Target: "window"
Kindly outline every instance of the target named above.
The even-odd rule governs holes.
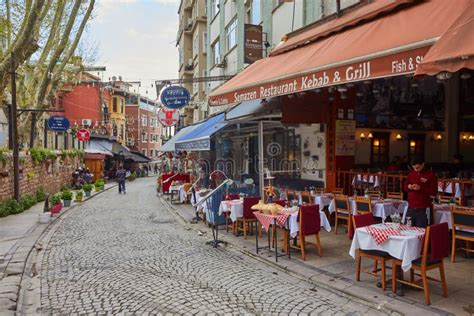
[[[425,154],[424,148],[425,146],[425,134],[409,134],[408,137],[408,156],[409,162],[412,158],[416,157],[420,157],[424,158]]]
[[[235,19],[231,22],[230,22],[226,29],[226,39],[227,51],[228,51],[233,48],[236,44],[236,33],[237,19]]]
[[[142,135],[142,142],[145,143],[148,141],[148,136],[146,132],[143,132]]]
[[[140,125],[145,126],[147,125],[147,116],[146,115],[142,115],[142,124]]]
[[[150,123],[150,127],[154,127],[154,119],[152,118],[149,119]]]
[[[251,24],[255,24],[256,25],[260,24],[262,22],[261,11],[261,0],[254,0],[252,1],[251,14]]]
[[[219,39],[217,39],[217,40],[212,46],[212,55],[213,53],[212,60],[212,65],[215,65],[220,63],[220,50]]]
[[[371,165],[374,167],[384,167],[388,165],[389,161],[389,134],[383,133],[378,134],[374,133],[374,136],[371,141]]]
[[[219,2],[221,0],[211,0],[211,17],[214,18],[219,12],[220,7]]]
[[[121,101],[121,112],[122,114],[125,113],[124,108],[124,100],[122,97],[120,101]]]
[[[193,56],[197,55],[199,51],[199,34],[197,31],[196,33],[193,40]]]
[[[117,111],[117,97],[113,97],[113,109],[112,109],[115,114]]]
[[[203,32],[203,48],[202,50],[205,55],[207,52],[207,32]]]
[[[120,135],[123,141],[124,139],[125,141],[125,131],[124,124],[121,124],[120,129]]]
[[[142,154],[146,156],[147,154],[147,149],[142,149]]]

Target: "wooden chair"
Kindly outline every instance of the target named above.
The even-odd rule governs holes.
[[[341,220],[346,222],[347,227],[348,231],[348,233],[351,225],[351,216],[352,218],[350,207],[349,199],[347,195],[343,195],[337,194],[334,196],[335,210],[335,234],[337,235],[339,221]]]
[[[403,200],[403,192],[387,192],[386,197],[389,199]]]
[[[313,203],[312,202],[312,198],[310,192],[306,191],[302,191],[301,194],[302,203],[309,204],[315,204]]]
[[[257,220],[254,214],[253,213],[254,211],[250,208],[254,205],[259,203],[260,197],[246,197],[243,201],[243,216],[237,218],[235,225],[236,232],[243,231],[244,237],[245,240],[247,235],[247,230],[249,229],[251,234],[253,232],[252,223],[255,223]],[[239,226],[239,224],[242,224],[242,227]]]
[[[300,207],[298,216],[299,222],[299,229],[298,236],[300,244],[300,249],[302,254],[302,258],[305,262],[306,255],[306,251],[305,246],[306,246],[306,242],[305,238],[308,236],[315,235],[316,239],[316,246],[318,254],[321,258],[322,254],[319,235],[319,233],[321,228],[319,208],[319,205],[306,205]]]
[[[439,203],[444,203],[446,204],[455,202],[454,203],[459,206],[461,205],[461,197],[457,197],[449,195],[439,195],[438,198]]]
[[[370,197],[357,197],[359,196],[355,197],[356,211],[357,214],[361,214],[372,213],[372,205]]]
[[[378,198],[382,197],[382,195],[381,191],[379,191],[369,190],[368,192],[367,190],[367,195],[371,198]]]
[[[474,243],[474,232],[469,232],[464,230],[469,230],[474,231],[474,208],[470,207],[452,206],[451,209],[452,236],[451,259],[452,262],[456,262],[455,261],[456,250],[463,250],[467,253],[468,252],[474,252],[474,250],[470,246],[473,241]],[[456,248],[456,240],[460,240],[465,242],[465,247]]]
[[[397,267],[402,265],[402,261],[397,259],[392,259],[392,291],[396,294],[397,286],[397,281],[410,286],[424,290],[425,303],[430,306],[430,295],[429,291],[427,271],[433,270],[438,268],[440,273],[440,280],[430,278],[431,280],[440,281],[442,285],[443,295],[446,298],[448,294],[444,269],[443,259],[449,255],[449,228],[447,222],[427,227],[425,234],[422,256],[416,260],[412,261],[412,265],[410,271],[410,281],[404,281],[402,276],[399,280],[397,277]],[[415,269],[421,273],[416,275],[422,278],[415,281]]]
[[[315,194],[324,194],[325,192],[325,188],[315,188],[314,191]]]
[[[289,190],[286,192],[287,200],[291,206],[291,202],[294,200],[298,200],[298,198],[295,191]]]
[[[186,194],[186,202],[190,201],[190,199],[192,192],[191,187],[192,189],[192,183],[184,183],[183,188],[183,189]]]
[[[374,276],[378,277],[378,273],[380,270],[381,274],[382,288],[384,291],[386,288],[386,261],[393,259],[387,252],[376,250],[368,250],[358,249],[356,257],[356,277],[357,281],[360,281],[360,273],[361,271]],[[372,213],[365,214],[357,215],[352,216],[354,229],[369,226],[375,224],[375,220]],[[374,260],[374,266],[372,271],[366,270],[361,270],[361,258],[368,258]],[[382,268],[378,269],[378,262],[381,262],[381,267]]]
[[[340,195],[344,194],[343,190],[344,192],[343,188],[334,188],[331,190],[333,194],[342,194]]]

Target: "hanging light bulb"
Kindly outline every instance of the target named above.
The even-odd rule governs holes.
[[[464,73],[461,73],[460,77],[462,80],[466,80],[471,78],[472,77],[471,73],[467,72],[462,72]]]

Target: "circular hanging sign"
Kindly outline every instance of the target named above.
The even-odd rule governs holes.
[[[182,108],[188,104],[190,100],[190,94],[188,90],[183,87],[179,86],[170,86],[166,88],[161,92],[160,100],[162,104],[166,107],[172,109],[178,109]]]
[[[50,117],[47,122],[47,125],[49,129],[57,132],[64,132],[68,130],[70,126],[70,122],[67,118],[63,116],[56,115]]]
[[[76,138],[80,141],[88,141],[90,138],[90,134],[89,130],[85,129],[79,129],[76,134]]]
[[[179,120],[179,116],[180,116],[178,111],[174,109],[169,109],[161,108],[158,112],[157,116],[159,121],[164,127],[168,127],[173,126],[177,124]]]

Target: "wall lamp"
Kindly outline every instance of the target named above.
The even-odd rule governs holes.
[[[401,134],[399,133],[398,133],[395,138],[396,140],[396,141],[400,142],[403,141],[403,138]]]
[[[470,142],[474,140],[474,135],[470,134],[465,134],[461,137],[461,141],[464,143]]]
[[[367,137],[363,131],[362,133],[361,131],[360,136],[361,141],[368,141],[372,139],[373,137],[373,135],[370,131],[367,135]]]
[[[442,134],[438,133],[438,134],[433,135],[432,141],[436,142],[440,142],[444,139],[443,138]]]

